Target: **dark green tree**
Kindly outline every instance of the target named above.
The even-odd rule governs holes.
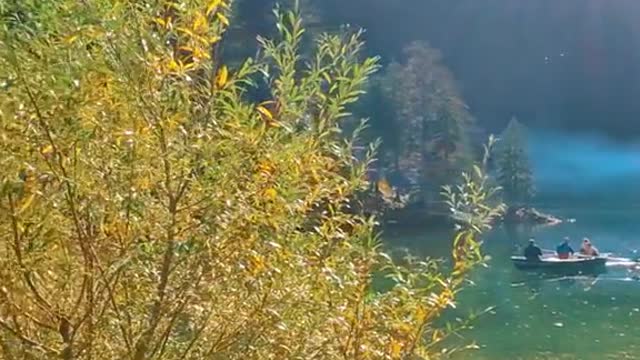
[[[526,151],[525,129],[514,116],[511,120],[501,136],[501,143],[498,149],[497,167],[498,173],[498,181],[502,188],[505,201],[511,210],[530,205],[530,202],[535,194],[533,174]]]
[[[426,202],[437,201],[441,186],[452,180],[460,171],[468,168],[472,159],[469,137],[469,130],[473,123],[473,118],[463,100],[452,73],[442,62],[442,53],[425,42],[414,42],[405,49],[405,63],[391,63],[387,68],[384,77],[381,81],[381,89],[386,101],[379,105],[393,109],[393,116],[385,121],[385,127],[391,126],[396,129],[382,138],[384,143],[391,136],[396,159],[395,170],[400,173],[420,190],[422,200]],[[378,119],[373,124],[384,122]]]

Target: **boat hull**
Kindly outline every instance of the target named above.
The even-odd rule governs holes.
[[[582,258],[563,259],[551,258],[544,258],[539,261],[527,261],[524,257],[514,256],[511,259],[515,267],[520,270],[527,271],[537,271],[554,273],[571,274],[596,273],[606,272],[606,258],[590,258],[586,259]]]

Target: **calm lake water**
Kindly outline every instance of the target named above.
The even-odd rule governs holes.
[[[633,273],[624,268],[608,268],[607,272],[598,276],[586,276],[543,278],[539,275],[523,273],[515,269],[508,258],[525,245],[529,236],[534,236],[542,248],[553,249],[563,236],[570,236],[575,250],[579,247],[579,241],[585,236],[589,236],[601,252],[610,252],[622,257],[634,257],[636,249],[640,250],[640,209],[546,207],[542,209],[565,218],[576,218],[575,222],[547,228],[497,228],[486,236],[484,250],[491,258],[488,268],[477,268],[470,278],[476,284],[465,289],[459,298],[459,307],[449,312],[446,317],[453,319],[494,306],[494,310],[475,320],[472,329],[461,332],[462,338],[454,341],[470,343],[475,341],[480,349],[458,353],[453,359],[493,360],[568,359],[586,360],[621,359],[640,359],[640,281],[632,280]],[[447,257],[450,250],[450,236],[447,231],[422,230],[400,231],[396,229],[385,231],[385,239],[394,246],[406,247],[416,254],[438,257]]]

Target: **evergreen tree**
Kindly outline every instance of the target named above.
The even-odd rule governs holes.
[[[533,174],[526,151],[526,145],[524,129],[515,117],[513,117],[502,135],[502,142],[499,150],[497,163],[498,173],[498,181],[503,190],[504,199],[511,209],[529,205],[534,193]]]

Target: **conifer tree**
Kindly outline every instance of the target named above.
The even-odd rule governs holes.
[[[534,195],[534,185],[533,174],[526,151],[526,145],[524,129],[515,117],[513,117],[502,135],[502,141],[499,147],[497,163],[498,173],[498,181],[503,190],[504,200],[512,210],[521,207],[529,205]]]

